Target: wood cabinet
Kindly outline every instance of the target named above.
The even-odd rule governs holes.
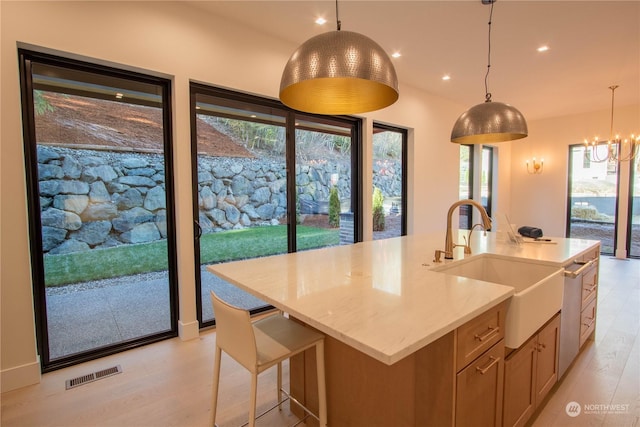
[[[456,397],[455,426],[500,426],[502,417],[503,389],[504,361],[504,341],[501,340],[456,375]]]
[[[522,346],[507,357],[505,362],[504,385],[503,426],[523,426],[541,403],[558,380],[558,354],[560,330],[560,315],[556,316],[542,328]]]
[[[596,324],[597,298],[598,281],[599,271],[598,267],[599,261],[599,255],[595,254],[593,259],[597,260],[592,267],[583,274],[582,281],[582,298],[581,307],[579,344],[581,348],[587,340],[594,335]]]
[[[506,312],[503,305],[490,310],[461,326],[456,330],[456,366],[457,370],[456,379],[455,426],[500,426],[502,417],[504,362],[504,317]]]
[[[329,425],[344,426],[444,426],[500,426],[502,417],[504,361],[504,323],[507,301],[501,303],[392,365],[387,365],[330,336],[325,336],[325,366]],[[312,357],[313,349],[292,358],[290,362],[291,389],[297,400],[311,408],[317,408],[317,389],[315,385],[315,364],[306,362],[306,357]],[[301,416],[301,410],[292,404],[292,412]],[[316,419],[306,419],[309,426],[317,425]]]
[[[456,364],[458,371],[468,365],[497,343],[504,338],[504,324],[506,312],[504,309],[494,308],[469,321],[458,328],[456,332]]]
[[[560,329],[560,316],[556,315],[537,335],[537,346],[536,375],[535,387],[536,397],[536,407],[540,404],[558,380],[558,356]]]

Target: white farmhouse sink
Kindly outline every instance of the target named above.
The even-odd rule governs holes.
[[[509,286],[515,288],[515,294],[510,300],[508,304],[505,322],[505,346],[511,348],[518,348],[555,314],[561,309],[562,305],[564,280],[563,275],[563,268],[512,258],[507,258],[486,254],[482,254],[433,268],[433,271]]]

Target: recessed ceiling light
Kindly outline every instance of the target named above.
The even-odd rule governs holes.
[[[316,24],[320,25],[324,25],[327,21],[326,19],[322,17],[318,17],[315,21]]]
[[[447,81],[451,79],[451,76],[447,74],[442,76],[442,80]]]
[[[549,46],[545,45],[543,45],[537,48],[538,53],[539,52],[544,52],[549,50]]]
[[[402,56],[400,52],[394,52],[391,56],[394,58],[398,58]]]

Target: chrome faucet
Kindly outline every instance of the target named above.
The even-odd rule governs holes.
[[[481,214],[482,224],[475,224],[480,226],[486,231],[491,230],[491,220],[483,206],[479,203],[470,199],[466,199],[455,202],[449,209],[447,215],[447,224],[444,255],[446,259],[453,259],[453,249],[457,246],[464,246],[465,250],[465,254],[471,254],[470,243],[472,233],[476,226],[472,227],[465,245],[455,244],[453,243],[452,228],[452,215],[456,208],[462,205],[466,205],[475,206]]]

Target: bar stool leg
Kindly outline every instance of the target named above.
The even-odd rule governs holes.
[[[316,344],[316,365],[318,389],[319,410],[319,415],[320,427],[327,427],[327,411],[326,392],[325,375],[324,352],[324,341],[321,341]]]
[[[280,361],[277,365],[277,392],[278,402],[282,402],[282,364]],[[279,410],[282,410],[282,404],[278,405]]]
[[[257,396],[257,384],[258,376],[257,372],[252,372],[251,389],[250,404],[249,423],[249,427],[255,427],[256,410]]]
[[[221,356],[222,352],[221,348],[216,345],[216,349],[215,356],[213,377],[212,390],[211,418],[210,423],[211,427],[215,427],[215,423],[217,408],[217,404],[219,384],[220,376],[221,360]]]

